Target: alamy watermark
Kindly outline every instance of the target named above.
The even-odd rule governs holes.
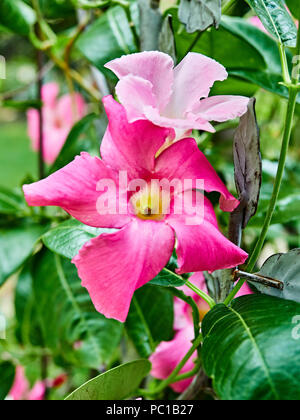
[[[293,324],[297,325],[293,328],[292,333],[292,338],[295,340],[299,340],[300,338],[300,315],[296,315],[298,316],[294,316],[292,320],[292,324]]]
[[[5,57],[0,55],[0,79],[6,79],[6,62]]]
[[[97,202],[97,211],[100,216],[115,215],[124,215],[129,214],[134,215],[144,220],[161,220],[170,215],[184,216],[184,223],[190,226],[203,224],[205,216],[205,199],[202,193],[205,189],[204,180],[199,180],[187,179],[181,180],[175,178],[171,180],[167,179],[133,179],[129,181],[127,171],[119,171],[119,180],[109,179],[101,179],[97,184],[97,192],[100,192]]]
[[[4,315],[0,314],[0,340],[5,340],[6,338],[6,319]]]

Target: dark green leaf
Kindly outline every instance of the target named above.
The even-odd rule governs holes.
[[[299,20],[300,14],[300,4],[298,0],[286,0],[286,3],[289,9],[293,15],[297,20]]]
[[[32,276],[30,270],[30,264],[28,263],[23,269],[19,276],[15,294],[15,308],[17,323],[16,334],[20,343],[26,345],[43,346],[43,344],[40,327],[38,320],[34,297]]]
[[[292,18],[286,9],[283,0],[246,0],[248,3],[254,10],[257,15],[261,20],[265,28],[280,42],[288,46],[292,47],[296,47],[297,35],[297,29],[295,24]]]
[[[115,349],[119,344],[123,328],[122,324],[114,320],[109,320],[96,311],[86,290],[82,287],[75,266],[65,259],[48,251],[44,250],[36,256],[33,265],[33,285],[37,310],[46,347],[52,350],[55,357],[73,365],[98,369],[102,364],[109,361]]]
[[[184,285],[185,284],[185,280],[181,277],[173,273],[173,272],[166,268],[165,268],[148,284],[151,284],[166,287],[180,287]]]
[[[268,295],[277,297],[288,300],[292,300],[300,303],[300,249],[295,249],[285,254],[276,254],[269,258],[264,264],[258,274],[270,278],[284,282],[284,290],[279,290],[256,283],[252,284],[262,293]]]
[[[74,258],[85,243],[103,233],[113,232],[115,230],[109,229],[99,229],[95,228],[85,225],[74,219],[70,219],[62,223],[56,227],[52,229],[45,234],[42,239],[45,245],[52,251],[60,255],[70,259]]]
[[[151,363],[147,360],[137,360],[117,367],[106,372],[95,378],[83,385],[71,394],[66,400],[122,400],[132,395],[137,389],[142,381],[148,374],[151,368]]]
[[[24,195],[19,192],[21,191],[17,190],[10,190],[6,188],[1,186],[0,189],[0,214],[22,215],[28,208],[24,199]]]
[[[131,338],[139,353],[143,357],[147,357],[154,351],[157,344],[162,341],[167,341],[173,338],[173,324],[174,320],[173,303],[173,295],[163,288],[158,286],[147,285],[136,291],[130,309],[128,317],[126,321],[126,329],[130,338]]]
[[[97,122],[99,117],[95,114],[90,114],[75,124],[70,133],[59,155],[50,170],[50,174],[51,173],[55,172],[63,167],[69,163],[78,155],[82,152],[88,152],[95,155],[99,154],[99,147],[102,133],[97,134],[97,138],[93,138],[96,134],[91,132],[94,128],[94,123]],[[106,118],[103,122],[103,129],[107,124]],[[104,135],[104,128],[103,133]]]
[[[188,33],[193,33],[197,31],[204,31],[208,28],[212,26],[218,28],[221,18],[221,0],[181,0],[179,10],[179,17],[180,21],[186,25],[186,29]]]
[[[110,9],[93,23],[78,40],[77,45],[80,50],[86,58],[96,66],[99,70],[104,72],[112,77],[112,73],[104,69],[104,64],[111,60],[127,54],[134,53],[137,49],[135,45],[134,40],[125,12],[121,7],[118,6]],[[136,15],[136,4],[132,4],[132,8]]]
[[[3,228],[0,229],[0,286],[6,281],[9,276],[15,273],[32,253],[35,245],[38,240],[45,231],[47,227],[34,224],[23,224],[19,226]]]
[[[262,180],[262,163],[260,149],[260,142],[259,129],[257,123],[255,107],[255,100],[253,97],[248,104],[248,111],[245,115],[241,117],[239,126],[235,133],[234,142],[235,179],[238,193],[241,201],[241,205],[237,212],[242,212],[242,228],[246,227],[251,217],[255,215],[258,205]]]
[[[204,341],[202,352],[204,367],[208,376],[212,377],[214,388],[220,398],[224,400],[300,400],[300,364],[299,341],[295,340],[295,332],[294,318],[300,314],[300,304],[264,295],[249,295],[236,299],[230,308],[222,304],[217,306],[210,311],[204,319],[202,326]]]
[[[28,35],[30,31],[31,26],[35,23],[36,17],[33,9],[21,0],[1,0],[0,5],[0,24],[8,28],[14,32],[20,35]]]
[[[15,375],[15,367],[9,362],[2,362],[4,363],[0,363],[0,400],[4,400],[9,392],[13,384]]]

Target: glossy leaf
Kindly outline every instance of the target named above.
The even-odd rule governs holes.
[[[218,396],[223,400],[300,400],[300,363],[299,342],[294,335],[295,327],[293,321],[300,313],[300,304],[264,295],[248,295],[235,300],[230,308],[222,304],[218,305],[209,312],[204,319],[202,326],[204,341],[202,350],[203,362],[206,373],[213,378],[213,386]]]
[[[188,33],[193,33],[197,31],[204,31],[208,28],[212,26],[218,28],[221,18],[221,0],[181,0],[179,8],[179,18],[182,23],[185,24]]]
[[[50,169],[50,174],[60,169],[69,163],[78,155],[82,152],[88,152],[95,155],[99,154],[99,147],[102,136],[104,133],[107,122],[104,117],[102,122],[96,114],[90,114],[85,117],[77,123],[73,127],[61,151],[55,162]],[[94,124],[99,122],[102,123],[103,130],[98,134],[96,139],[95,137],[95,133],[91,132],[96,130]]]
[[[75,257],[84,244],[93,238],[98,236],[103,233],[113,232],[115,230],[109,229],[101,229],[95,228],[85,225],[78,221],[74,219],[70,219],[62,223],[56,227],[52,229],[45,234],[42,239],[45,245],[52,251],[64,257],[71,259]]]
[[[298,21],[300,17],[300,4],[298,0],[286,0],[286,4],[293,15]]]
[[[19,276],[15,292],[15,310],[17,323],[16,330],[17,339],[21,344],[26,345],[43,346],[43,343],[40,326],[36,308],[33,286],[33,281],[30,269],[30,263],[25,265],[25,266]]]
[[[129,336],[132,340],[137,350],[142,357],[148,357],[154,351],[157,344],[162,341],[167,341],[173,338],[173,324],[174,320],[173,303],[173,296],[170,292],[162,287],[147,285],[136,291],[130,309],[128,317],[126,321],[126,330]]]
[[[112,73],[103,67],[108,61],[137,51],[134,40],[125,12],[121,7],[117,6],[118,7],[111,8],[90,26],[79,39],[76,45],[87,59],[96,66],[99,70],[112,77]],[[132,9],[135,14],[137,13],[136,4],[132,5]]]
[[[25,223],[14,227],[0,228],[0,286],[6,281],[8,277],[15,273],[30,256],[33,252],[35,245],[47,228],[44,226],[36,224],[25,224]]]
[[[18,190],[10,190],[6,188],[1,186],[0,189],[0,214],[5,214],[10,215],[8,214],[17,215],[22,215],[28,209],[25,202],[23,194]]]
[[[15,375],[15,367],[9,362],[3,362],[1,363],[0,364],[0,400],[4,400],[7,396],[13,384]]]
[[[66,400],[123,400],[132,395],[138,388],[144,377],[146,377],[150,371],[151,367],[151,363],[147,360],[139,360],[131,362],[119,366],[106,372],[86,383],[71,394]]]
[[[300,249],[295,249],[285,254],[276,254],[269,258],[263,265],[258,274],[270,278],[284,282],[284,290],[279,290],[256,283],[252,283],[261,293],[272,296],[278,297],[283,299],[295,301],[300,303]]]
[[[8,28],[12,31],[20,35],[28,35],[30,31],[31,26],[35,23],[36,19],[35,13],[31,7],[21,0],[1,0],[0,5],[0,24]]]
[[[255,107],[255,100],[253,97],[248,104],[248,111],[245,115],[241,117],[239,126],[236,131],[234,139],[234,152],[235,178],[237,189],[241,202],[241,210],[243,214],[243,228],[246,227],[251,217],[255,215],[258,205],[262,180],[262,163],[260,149],[260,144],[259,129],[257,123]]]
[[[95,310],[87,291],[82,287],[75,266],[65,259],[44,249],[34,260],[32,272],[36,307],[41,325],[45,346],[51,349],[56,359],[58,364],[69,364],[97,369],[104,363],[108,362],[112,356],[114,350],[119,344],[123,328],[122,324],[114,320],[109,320]]]
[[[297,29],[295,24],[292,18],[286,8],[283,0],[247,0],[248,4],[253,8],[257,15],[261,20],[264,26],[268,31],[271,34],[279,41],[287,46],[294,47],[296,46],[297,36]]]

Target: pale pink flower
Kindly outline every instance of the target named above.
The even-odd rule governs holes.
[[[85,115],[86,111],[85,103],[83,98],[78,92],[73,95],[65,95],[58,99],[59,87],[57,83],[49,83],[42,86],[43,116],[43,137],[44,159],[47,164],[52,164],[58,156],[64,144],[73,125]],[[39,112],[35,109],[30,109],[27,114],[28,126],[28,134],[31,140],[32,147],[35,151],[39,151]]]
[[[23,400],[44,400],[46,388],[45,384],[41,381],[36,382],[33,388],[31,389],[28,381],[25,375],[24,367],[17,365],[15,378],[13,386],[9,393],[8,398],[16,401]]]
[[[247,110],[249,98],[238,96],[220,96],[208,97],[212,86],[217,81],[223,81],[229,77],[224,67],[214,60],[201,54],[189,53],[176,68],[171,57],[161,52],[152,51],[128,55],[110,62],[104,66],[114,72],[120,80],[116,87],[117,96],[126,109],[129,121],[133,122],[142,119],[148,119],[158,126],[175,128],[177,140],[187,135],[192,129],[196,129],[211,132],[215,131],[210,121],[222,122],[242,116]]]
[[[160,343],[155,352],[151,355],[150,360],[152,364],[152,368],[151,375],[156,378],[163,380],[167,378],[173,371],[190,349],[192,345],[192,341],[195,337],[191,306],[176,297],[174,300],[174,310],[175,314],[174,325],[175,335],[172,341]],[[186,295],[190,296],[196,301],[200,314],[200,320],[202,321],[205,315],[209,310],[208,304],[201,299],[198,295],[185,286],[182,289]],[[190,281],[206,293],[208,292],[203,273],[197,272],[190,277]],[[180,393],[184,392],[194,379],[193,377],[172,384],[171,387],[174,391]],[[194,362],[197,357],[196,351],[179,373],[182,374],[191,371],[195,366]],[[253,293],[246,283],[237,295],[237,297]]]
[[[221,193],[221,207],[226,211],[231,211],[238,205],[238,201],[231,195],[197,145],[194,139],[183,139],[167,149],[156,158],[157,153],[170,133],[169,129],[157,127],[148,121],[138,121],[132,124],[128,123],[125,108],[110,97],[106,97],[104,101],[109,121],[109,125],[101,146],[101,159],[83,153],[67,166],[41,181],[24,187],[25,196],[29,206],[59,206],[81,222],[94,227],[111,228],[120,229],[116,232],[101,235],[85,244],[73,261],[76,266],[83,285],[88,291],[97,310],[109,318],[114,318],[122,322],[126,319],[134,291],[153,279],[167,264],[173,252],[176,234],[179,273],[228,268],[244,263],[247,258],[247,254],[224,237],[218,228],[217,221],[212,204],[199,192],[193,192],[197,180],[204,180],[206,192],[217,191]],[[165,211],[158,193],[157,209],[147,186],[154,180],[164,180],[172,181],[175,179],[179,181],[169,199],[170,212]],[[137,192],[123,190],[119,184],[120,171],[125,171],[128,181],[142,180],[147,185]],[[175,214],[174,210],[175,200],[183,194],[186,200],[183,214]],[[100,180],[108,180],[116,187],[116,191],[98,189]],[[204,221],[195,207],[195,198],[200,198],[204,204]],[[185,191],[183,183],[186,179],[191,180],[189,191]],[[122,198],[122,205],[116,209],[116,195]],[[187,217],[195,219],[196,225],[186,225]],[[104,196],[106,204],[99,205]]]

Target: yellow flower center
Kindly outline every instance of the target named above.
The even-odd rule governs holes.
[[[132,196],[131,201],[135,215],[139,218],[143,220],[153,220],[158,221],[164,219],[165,215],[169,212],[170,202],[170,195],[164,191],[160,186],[155,183],[150,183],[152,184],[147,184],[147,186]]]

